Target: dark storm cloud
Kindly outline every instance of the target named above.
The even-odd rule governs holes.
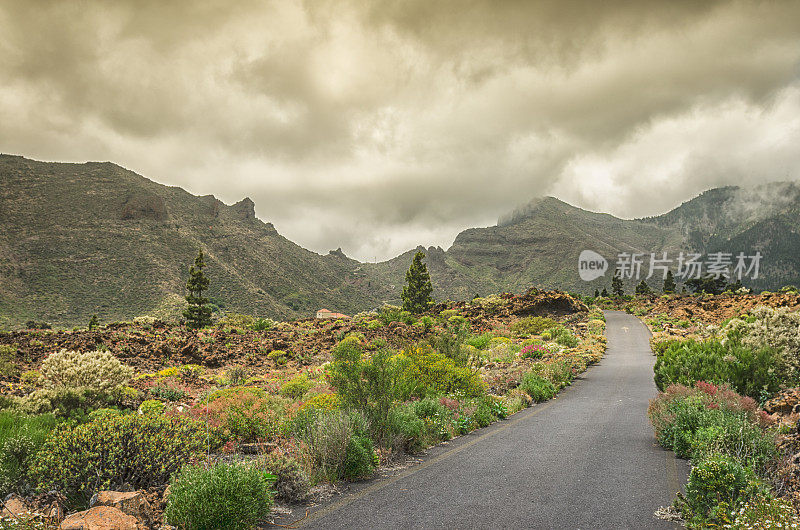
[[[448,246],[460,228],[486,224],[532,198],[550,193],[582,206],[631,217],[659,213],[711,186],[798,178],[800,127],[800,2],[691,1],[611,2],[580,1],[391,1],[160,2],[16,1],[0,4],[0,150],[48,160],[112,160],[156,180],[233,202],[246,195],[256,202],[258,214],[291,239],[320,252],[341,246],[348,254],[367,259],[386,258],[419,244]]]

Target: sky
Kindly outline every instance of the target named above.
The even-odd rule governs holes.
[[[153,0],[77,1],[4,0],[0,5],[0,151],[49,161],[112,161],[160,183],[179,186],[198,195],[213,194],[230,205],[248,195],[255,203],[257,216],[300,245],[321,253],[341,247],[348,256],[367,261],[388,259],[418,245],[448,247],[463,228],[495,225],[499,217],[538,197],[552,195],[577,206],[629,218],[663,213],[706,189],[724,185],[747,185],[800,178],[800,1],[532,1],[458,0],[160,1]]]

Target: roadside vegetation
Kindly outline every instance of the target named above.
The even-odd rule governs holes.
[[[797,431],[798,409],[793,408],[800,400],[796,387],[800,386],[800,316],[796,291],[786,289],[786,293],[743,296],[735,294],[655,297],[629,301],[625,309],[642,318],[653,332],[652,346],[657,358],[654,368],[654,381],[661,392],[651,403],[648,413],[659,444],[691,462],[691,471],[685,493],[678,496],[675,507],[689,528],[795,528],[800,524],[796,453],[800,447],[800,435]]]
[[[422,263],[414,269],[409,310],[392,305],[345,320],[312,320],[282,323],[233,314],[206,327],[193,320],[191,329],[144,318],[134,323],[92,324],[92,330],[62,332],[35,330],[0,335],[4,386],[0,415],[0,497],[15,493],[33,512],[45,515],[54,502],[68,512],[86,510],[98,490],[144,491],[158,520],[183,528],[217,528],[223,519],[248,529],[269,516],[273,501],[288,507],[310,501],[340,481],[367,479],[383,464],[403,465],[405,456],[482,427],[553,397],[605,353],[604,316],[563,293],[532,290],[521,296],[506,294],[456,303],[432,304]],[[23,515],[27,525],[49,524],[51,517]],[[0,528],[28,528],[16,519],[5,519]]]

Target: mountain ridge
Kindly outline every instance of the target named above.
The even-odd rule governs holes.
[[[467,299],[504,291],[521,292],[532,286],[570,290],[587,294],[610,285],[610,274],[589,283],[579,280],[576,259],[582,249],[593,249],[613,262],[620,252],[676,252],[687,249],[709,252],[736,246],[763,250],[775,259],[764,267],[772,280],[753,283],[755,287],[773,289],[800,279],[799,251],[800,187],[791,181],[751,188],[728,187],[711,189],[658,216],[638,219],[621,219],[609,214],[584,210],[552,197],[538,198],[500,218],[495,226],[462,230],[448,249],[421,246],[379,263],[360,262],[345,255],[340,248],[320,255],[285,238],[270,223],[257,218],[253,201],[246,197],[229,206],[212,195],[196,196],[179,187],[163,185],[110,162],[64,163],[35,161],[16,155],[0,155],[0,280],[0,326],[16,326],[28,320],[46,320],[62,326],[84,324],[95,312],[103,321],[129,319],[136,315],[175,316],[182,306],[188,265],[200,247],[206,253],[212,280],[211,298],[219,308],[278,318],[310,317],[320,306],[351,314],[399,301],[405,273],[415,250],[425,250],[437,299]]]

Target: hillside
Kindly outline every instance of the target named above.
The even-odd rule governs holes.
[[[350,313],[379,303],[360,288],[360,279],[353,274],[355,262],[336,252],[323,256],[308,251],[279,235],[272,225],[255,218],[253,202],[246,198],[229,207],[212,196],[196,197],[179,188],[163,186],[111,163],[64,164],[38,162],[4,154],[0,159],[0,305],[0,325],[15,325],[28,319],[45,320],[56,325],[84,324],[95,312],[102,321],[129,319],[140,314],[172,314],[182,302],[188,267],[199,247],[206,251],[209,274],[213,277],[210,296],[217,304],[227,309],[280,318],[307,316],[321,306]]]
[[[758,289],[777,289],[786,284],[800,283],[800,187],[791,183],[779,183],[748,189],[729,187],[710,190],[661,216],[631,221],[583,210],[551,197],[537,199],[501,219],[496,226],[463,230],[448,249],[419,247],[382,263],[359,263],[337,250],[321,256],[282,237],[271,224],[256,219],[252,200],[245,198],[230,207],[212,196],[197,197],[177,187],[164,186],[111,163],[70,164],[41,162],[0,154],[0,328],[17,327],[29,320],[46,321],[63,328],[86,324],[93,313],[103,321],[127,320],[142,314],[164,317],[177,315],[182,306],[188,267],[200,247],[205,251],[212,281],[211,299],[221,309],[281,319],[309,317],[321,307],[350,314],[399,301],[405,273],[416,249],[425,250],[436,299],[462,300],[504,291],[521,293],[531,286],[562,289],[589,294],[608,285],[619,252],[668,252],[674,258],[680,250],[763,252],[762,279],[744,283]],[[583,249],[595,250],[611,262],[606,276],[587,283],[578,278],[577,258]],[[635,281],[628,280],[626,290],[632,292]],[[661,278],[656,277],[651,286],[660,288]]]

